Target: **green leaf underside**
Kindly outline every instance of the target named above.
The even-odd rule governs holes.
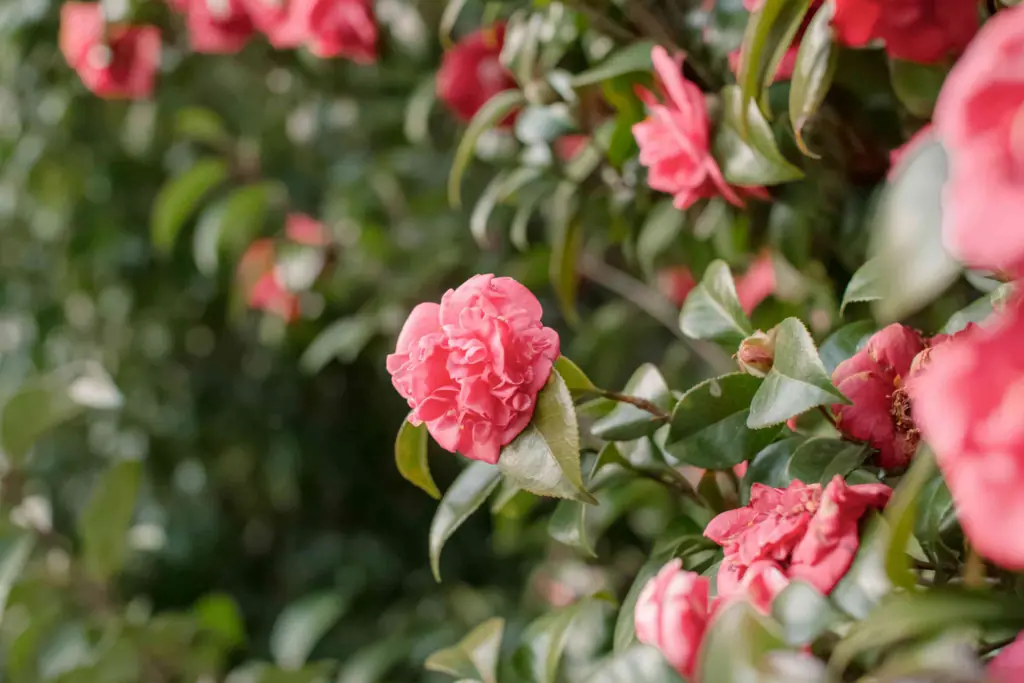
[[[817,406],[849,402],[834,386],[820,359],[812,338],[802,322],[795,318],[787,318],[777,328],[773,366],[751,402],[747,426],[753,429],[760,429],[780,424]]]
[[[408,419],[402,423],[397,435],[395,445],[395,456],[396,464],[401,475],[408,481],[436,499],[440,499],[441,494],[433,479],[429,468],[428,457],[427,424],[413,425]]]
[[[716,260],[708,266],[701,281],[690,293],[687,297],[680,314],[680,328],[684,335],[695,339],[707,339],[734,347],[753,332],[750,323],[739,302],[733,278],[728,266],[724,261]]]
[[[496,488],[501,478],[498,468],[487,463],[476,461],[470,464],[456,479],[444,494],[433,519],[429,535],[429,553],[432,572],[436,580],[440,582],[440,557],[444,544],[451,536]]]
[[[520,645],[515,655],[515,662],[519,670],[537,683],[556,683],[562,654],[568,641],[573,624],[586,609],[596,604],[592,599],[582,599],[568,606],[544,615],[530,623],[521,636]]]
[[[426,669],[450,675],[460,679],[476,680],[482,683],[496,683],[496,673],[499,653],[505,624],[503,619],[493,618],[477,626],[456,645],[436,652],[429,656],[424,665]]]

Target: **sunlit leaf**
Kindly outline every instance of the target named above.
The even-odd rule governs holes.
[[[402,424],[397,435],[395,445],[395,459],[400,474],[408,481],[427,493],[435,499],[440,499],[441,495],[431,475],[428,462],[427,429],[425,423],[415,426],[407,419]]]
[[[166,182],[154,202],[151,220],[151,238],[156,249],[163,252],[168,252],[172,249],[183,226],[195,211],[203,198],[228,178],[229,172],[226,163],[220,159],[208,158],[199,161],[188,170]]]

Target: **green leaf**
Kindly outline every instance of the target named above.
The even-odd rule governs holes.
[[[554,364],[554,370],[561,376],[570,392],[578,392],[582,393],[589,392],[598,391],[598,389],[580,368],[572,361],[563,355],[558,358]]]
[[[79,519],[79,532],[82,542],[83,559],[87,572],[97,581],[106,581],[120,571],[126,559],[128,551],[128,531],[133,519],[141,480],[141,463],[137,461],[122,461],[112,466],[96,481],[91,495]]]
[[[656,420],[652,414],[631,404],[619,402],[608,415],[594,422],[591,431],[595,437],[608,441],[629,441],[652,433],[663,423]],[[622,393],[626,395],[647,400],[666,411],[670,409],[673,398],[667,383],[656,366],[648,363],[640,366],[629,379]]]
[[[5,455],[15,463],[23,462],[38,438],[56,426],[73,418],[82,411],[82,407],[70,399],[64,386],[50,375],[29,381],[7,400],[3,407],[0,425],[0,444]]]
[[[741,62],[737,78],[744,102],[751,102],[761,98],[773,81],[779,65],[792,43],[811,4],[811,0],[763,0],[758,9],[752,13],[748,21],[741,46]]]
[[[496,671],[504,627],[504,619],[495,618],[484,622],[475,628],[456,645],[436,652],[429,656],[424,665],[426,669],[450,675],[460,679],[476,680],[482,683],[497,683]]]
[[[789,97],[789,116],[794,128],[796,143],[807,156],[819,157],[807,148],[801,132],[809,119],[816,114],[830,89],[838,62],[839,47],[833,40],[830,23],[834,13],[833,3],[824,3],[812,18],[800,42],[791,81]]]
[[[538,179],[542,173],[542,169],[534,167],[519,167],[508,172],[502,172],[495,176],[485,189],[476,204],[470,217],[470,231],[478,245],[482,248],[489,248],[491,244],[491,238],[488,232],[488,224],[492,213],[497,204],[504,201],[528,184]]]
[[[829,600],[810,584],[799,580],[790,583],[772,602],[772,615],[782,626],[786,643],[792,646],[801,646],[810,644],[842,619],[842,615],[832,606]]]
[[[208,144],[215,147],[220,147],[231,143],[231,136],[226,129],[223,119],[212,110],[200,107],[190,106],[178,110],[175,120],[175,137],[181,137]]]
[[[408,481],[422,490],[435,499],[440,499],[441,495],[431,475],[428,462],[427,433],[426,423],[414,426],[408,419],[402,423],[397,435],[395,445],[395,456],[396,464],[401,475]]]
[[[820,436],[810,438],[794,451],[787,470],[788,479],[796,479],[806,484],[818,483],[825,485],[837,475],[845,476],[859,467],[872,452],[870,448],[862,444],[849,442],[830,437]]]
[[[195,211],[200,201],[209,193],[228,179],[229,173],[227,164],[220,159],[208,158],[199,161],[189,169],[165,183],[154,201],[151,219],[151,238],[157,250],[166,253],[171,251],[184,224]]]
[[[31,534],[24,534],[6,544],[0,556],[0,620],[3,617],[12,588],[20,577],[23,570],[29,559],[35,543],[35,537]]]
[[[452,42],[451,36],[455,25],[460,15],[467,4],[467,0],[447,0],[445,7],[440,19],[438,27],[438,35],[440,43],[446,47],[451,46]]]
[[[775,435],[771,430],[753,431],[746,426],[750,403],[761,383],[759,379],[743,373],[733,373],[708,380],[693,387],[682,396],[673,412],[666,450],[682,462],[706,469],[727,469],[751,458],[774,440]]]
[[[1005,283],[990,293],[976,300],[950,317],[940,331],[946,334],[953,334],[964,329],[971,323],[981,323],[988,319],[999,306],[999,302],[1005,299],[1014,289],[1013,283]]]
[[[437,89],[436,78],[434,74],[430,74],[415,89],[407,102],[403,129],[406,139],[415,146],[427,142],[430,138],[430,117],[437,100]]]
[[[576,300],[578,283],[577,261],[583,238],[583,223],[578,216],[579,201],[576,195],[579,188],[573,182],[565,181],[556,188],[553,198],[552,225],[553,237],[549,270],[550,279],[558,299],[563,314],[571,325],[577,324]]]
[[[935,467],[934,457],[928,447],[921,447],[915,456],[909,470],[901,480],[885,510],[885,518],[890,527],[889,544],[886,554],[886,570],[890,581],[895,585],[909,591],[915,590],[917,583],[917,576],[912,570],[907,548],[915,528],[923,489],[932,477]]]
[[[558,610],[544,615],[530,623],[523,632],[514,660],[517,668],[527,680],[537,683],[556,683],[562,654],[567,643],[573,623],[588,609],[598,604],[595,600],[583,599]]]
[[[306,349],[299,361],[299,365],[303,372],[312,375],[318,373],[334,359],[346,364],[353,363],[380,328],[377,315],[367,314],[357,314],[349,317],[338,319],[320,331]]]
[[[701,647],[699,669],[703,680],[716,683],[747,683],[760,680],[759,672],[765,655],[772,650],[785,649],[781,634],[776,633],[768,621],[760,617],[746,601],[735,601],[722,607],[711,623]]]
[[[805,441],[805,437],[799,436],[791,436],[769,445],[760,451],[750,462],[741,484],[741,505],[749,504],[750,488],[755,483],[759,483],[775,488],[785,488],[792,480],[789,474],[789,463],[795,452]]]
[[[575,409],[567,386],[557,371],[552,370],[548,381],[537,397],[537,403],[530,424],[510,443],[503,448],[498,463],[498,468],[507,480],[524,490],[540,495],[574,499],[590,503],[596,502],[583,485],[580,463],[579,433]]]
[[[920,119],[930,119],[937,99],[948,71],[947,67],[940,65],[928,65],[896,59],[892,59],[888,62],[893,90],[899,100],[911,114]]]
[[[308,596],[287,606],[278,617],[271,630],[269,647],[275,663],[283,669],[296,670],[303,666],[316,645],[344,613],[348,602],[336,593],[322,593],[316,595]]]
[[[456,149],[448,182],[448,196],[450,204],[455,208],[461,207],[461,179],[473,157],[477,142],[484,131],[492,127],[503,119],[512,111],[526,102],[524,94],[518,90],[505,90],[494,95],[476,113],[468,125]]]
[[[777,326],[773,365],[751,402],[747,426],[753,429],[760,429],[780,424],[817,406],[850,402],[834,386],[819,357],[813,340],[801,321],[796,318],[788,318]]]
[[[829,663],[829,671],[837,679],[855,658],[862,654],[914,639],[938,633],[953,625],[965,627],[970,625],[992,628],[1001,627],[1018,631],[1024,624],[1024,603],[1019,597],[1001,592],[974,592],[966,590],[942,588],[918,593],[894,593],[865,619],[855,623],[849,632],[834,648]]]
[[[857,302],[869,302],[881,300],[885,294],[884,272],[882,272],[883,264],[880,259],[868,259],[854,274],[848,284],[843,296],[840,311],[844,312],[847,305]]]
[[[500,473],[497,467],[481,461],[474,461],[458,476],[443,496],[433,519],[429,535],[429,552],[431,568],[435,579],[440,583],[440,555],[446,541],[485,500],[494,491],[500,480]]]
[[[576,126],[573,120],[568,105],[560,102],[548,105],[531,105],[524,108],[516,118],[514,129],[517,138],[525,145],[549,143],[566,134],[576,130]]]
[[[722,91],[722,114],[713,141],[713,153],[720,166],[725,180],[736,186],[755,186],[774,185],[799,179],[804,176],[803,171],[788,161],[778,149],[771,127],[754,101],[749,99],[744,106],[743,96],[737,86],[726,86]]]
[[[585,555],[593,558],[597,556],[587,535],[587,505],[574,500],[561,500],[551,514],[547,527],[549,536],[556,541],[579,551]]]
[[[194,605],[193,609],[198,626],[206,633],[214,636],[227,650],[244,644],[246,640],[245,627],[244,622],[236,602],[231,596],[225,593],[212,593],[203,597]]]
[[[883,518],[872,511],[867,518],[866,531],[862,534],[859,548],[849,569],[831,593],[831,600],[842,610],[856,619],[864,619],[892,589],[892,585],[887,576],[885,565],[885,556],[888,545],[889,529]]]
[[[606,657],[598,662],[579,679],[590,683],[684,683],[683,679],[669,665],[662,654],[651,647],[637,644],[625,650]]]
[[[828,337],[820,346],[819,355],[827,373],[831,376],[837,366],[842,362],[848,359],[864,346],[876,330],[875,324],[869,320],[861,320],[841,327]]]
[[[941,145],[933,139],[915,145],[884,192],[874,219],[874,231],[871,251],[878,264],[883,295],[875,304],[876,315],[883,320],[896,320],[916,311],[931,301],[957,279],[961,267],[946,251],[942,242],[942,191],[947,178],[947,156]]]
[[[733,347],[738,346],[741,341],[753,332],[751,325],[739,302],[734,281],[728,266],[724,261],[716,260],[707,267],[701,281],[690,293],[687,297],[680,314],[680,328],[684,335],[696,339],[708,339]]]
[[[651,54],[654,45],[653,41],[639,41],[631,44],[618,50],[597,66],[575,75],[572,80],[572,87],[579,88],[592,85],[624,75],[637,72],[648,73],[653,69]]]
[[[261,183],[236,189],[226,197],[204,210],[199,217],[193,236],[193,253],[197,268],[203,275],[212,276],[217,272],[220,250],[226,246],[238,250],[251,242],[253,238],[261,232],[271,195],[277,185],[270,183]]]
[[[636,249],[637,259],[642,267],[649,275],[654,272],[656,259],[664,251],[676,242],[685,224],[685,214],[674,206],[672,199],[665,199],[657,203],[650,211],[640,229]]]

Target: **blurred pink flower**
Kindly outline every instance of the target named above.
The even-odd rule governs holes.
[[[499,23],[466,36],[444,54],[436,79],[437,95],[458,118],[468,122],[485,103],[498,93],[516,87],[515,81],[499,60],[505,37],[505,23]],[[502,123],[508,126],[515,117],[510,114]]]
[[[141,99],[151,96],[161,55],[161,42],[159,30],[154,26],[105,25],[100,3],[68,2],[61,6],[59,44],[65,60],[78,74],[85,86],[98,96],[108,98]]]
[[[256,28],[265,34],[270,44],[279,49],[289,49],[299,47],[306,39],[309,32],[309,0],[244,0],[246,10]]]
[[[245,295],[250,308],[267,312],[276,315],[289,323],[296,320],[300,313],[300,304],[298,296],[284,287],[277,277],[276,268],[277,253],[273,240],[264,238],[254,241],[248,248],[241,258],[236,275],[241,289]]]
[[[309,30],[307,45],[310,51],[315,55],[322,58],[341,56],[358,63],[367,64],[376,62],[377,54],[378,28],[371,0],[302,0],[309,4],[308,16]]]
[[[749,315],[754,309],[775,292],[776,288],[775,270],[772,255],[768,252],[764,252],[757,257],[744,274],[736,279],[736,290],[741,307]]]
[[[396,389],[410,403],[412,424],[426,423],[430,433],[443,448],[476,460],[497,464],[502,446],[511,442],[527,426],[533,414],[538,394],[546,383],[560,351],[557,332],[542,325],[542,306],[530,291],[512,278],[478,275],[443,296],[441,304],[423,303],[413,309],[399,336],[395,353],[387,357],[387,368]]]
[[[890,160],[889,179],[891,180],[894,176],[894,172],[903,160],[918,146],[932,137],[933,133],[933,128],[932,124],[927,124],[916,132],[904,144],[890,152]]]
[[[554,141],[553,147],[556,158],[562,162],[567,162],[573,159],[585,149],[590,144],[591,138],[589,135],[581,134],[568,134],[560,137]]]
[[[1019,683],[1024,680],[1024,633],[1018,635],[1016,640],[1003,648],[998,653],[988,664],[986,671],[987,676],[994,683]]]
[[[230,54],[239,52],[247,43],[254,32],[254,26],[243,0],[170,0],[171,6],[185,14],[192,50],[201,53],[217,53]]]
[[[286,217],[285,232],[287,238],[297,243],[308,246],[325,246],[331,242],[331,232],[324,224],[308,215],[300,213],[291,213]]]
[[[838,41],[851,47],[862,47],[874,40],[883,40],[889,57],[920,63],[937,63],[948,57],[960,54],[967,46],[979,27],[978,0],[901,0],[895,3],[888,0],[837,0],[832,24]]]
[[[635,630],[640,642],[657,648],[671,665],[683,676],[690,680],[698,680],[695,676],[700,648],[714,609],[710,599],[710,580],[695,573],[683,570],[681,560],[675,559],[666,564],[655,577],[648,582],[639,595],[634,612]]]
[[[685,266],[675,266],[662,269],[657,274],[657,283],[659,291],[670,301],[678,307],[682,306],[690,292],[696,287],[697,283],[689,268]]]

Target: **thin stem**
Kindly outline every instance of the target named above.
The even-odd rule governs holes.
[[[591,25],[597,30],[606,34],[611,37],[625,41],[634,41],[638,36],[624,27],[616,23],[600,11],[588,5],[586,0],[565,0],[566,5],[586,16]]]
[[[818,406],[819,410],[825,418],[832,426],[838,430],[838,423],[836,417],[824,406]]]
[[[671,416],[666,412],[652,402],[642,398],[605,390],[601,390],[600,395],[611,400],[632,405],[653,415],[657,420],[667,422]]]

